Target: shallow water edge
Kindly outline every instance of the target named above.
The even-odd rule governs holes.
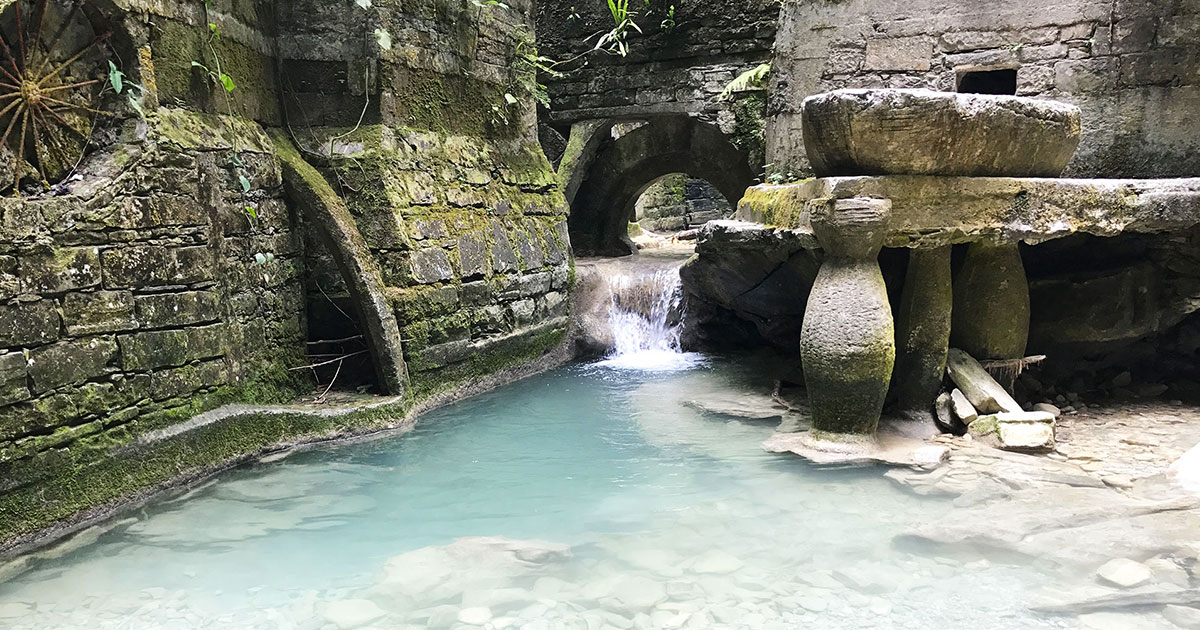
[[[380,439],[411,431],[422,415],[439,408],[548,371],[576,360],[572,338],[569,333],[560,344],[536,360],[504,368],[477,380],[465,382],[415,401],[402,397],[370,397],[345,403],[337,407],[304,405],[282,406],[227,405],[178,423],[179,429],[149,443],[126,447],[153,450],[219,426],[245,426],[268,417],[302,417],[320,426],[315,430],[298,432],[209,464],[187,469],[163,482],[148,486],[114,501],[105,502],[37,530],[0,542],[0,583],[36,565],[43,558],[60,556],[76,548],[71,539],[77,537],[90,540],[99,535],[123,513],[139,508],[153,501],[185,494],[226,471],[268,458],[284,457],[311,447]]]

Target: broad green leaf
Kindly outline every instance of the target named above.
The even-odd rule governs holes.
[[[219,77],[222,84],[227,92],[233,92],[236,88],[234,81],[230,76],[222,72]]]
[[[244,175],[239,175],[239,179],[243,192],[244,193],[248,193],[251,189],[251,183],[248,178]]]
[[[266,263],[267,259],[264,254],[260,252],[255,254],[255,259],[258,264],[262,265]]]
[[[117,67],[110,59],[109,64],[109,78],[112,86],[117,94],[121,94],[123,90],[123,72],[117,68]]]

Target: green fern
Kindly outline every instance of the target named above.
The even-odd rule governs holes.
[[[719,100],[726,100],[731,99],[734,93],[744,91],[749,89],[762,87],[771,70],[771,63],[765,63],[741,74],[727,85],[719,96]]]

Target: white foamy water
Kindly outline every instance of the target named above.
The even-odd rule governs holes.
[[[615,346],[608,357],[596,365],[617,369],[652,371],[674,371],[692,368],[702,362],[699,354],[682,352],[680,342],[680,328],[682,321],[682,290],[678,267],[674,266],[649,272],[614,276],[608,279],[612,301],[608,318]]]

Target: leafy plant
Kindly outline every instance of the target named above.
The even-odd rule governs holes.
[[[676,28],[677,24],[675,17],[676,9],[675,5],[670,5],[666,18],[661,22],[660,26],[665,32]]]
[[[530,96],[538,103],[544,107],[549,108],[551,104],[547,86],[539,82],[539,75],[543,74],[555,78],[562,77],[563,73],[555,69],[557,63],[552,59],[539,54],[538,50],[534,44],[525,41],[518,43],[513,71],[513,81],[508,92],[505,96],[510,105],[514,105],[518,102],[511,92],[516,92]]]
[[[143,107],[143,102],[145,94],[145,88],[139,84],[128,82],[124,73],[118,68],[114,62],[109,60],[109,83],[115,93],[119,95],[125,93],[130,106],[141,118],[145,119],[145,113]]]
[[[633,19],[638,15],[629,9],[630,0],[606,0],[614,25],[611,30],[600,35],[593,50],[601,50],[625,57],[629,51],[627,39],[630,32],[635,31],[639,33],[643,32],[641,28]]]
[[[771,70],[771,63],[765,63],[741,74],[728,84],[721,93],[718,98],[720,100],[726,100],[731,99],[734,93],[744,91],[750,89],[762,87]]]

